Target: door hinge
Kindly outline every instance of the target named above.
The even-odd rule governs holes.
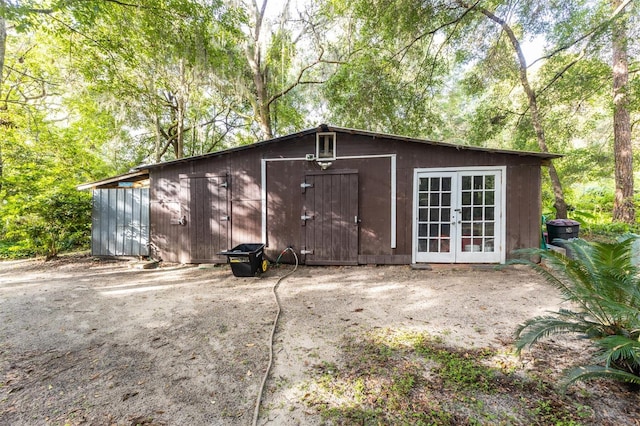
[[[302,193],[305,193],[307,188],[312,188],[313,186],[313,184],[308,183],[304,182],[300,184],[301,190],[302,188]]]
[[[309,220],[313,220],[314,216],[308,215],[301,215],[301,220],[304,221]]]
[[[302,250],[299,252],[303,255],[313,255],[314,251],[312,250]]]
[[[222,183],[219,186],[219,187],[224,188],[228,188],[228,182],[226,181]]]
[[[230,216],[226,215],[224,216],[222,216],[220,220],[223,221],[228,221],[230,220]]]

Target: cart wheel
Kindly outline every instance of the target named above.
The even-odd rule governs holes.
[[[266,272],[268,268],[268,262],[265,258],[262,262],[261,267],[261,272]]]

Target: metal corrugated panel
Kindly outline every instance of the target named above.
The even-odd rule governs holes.
[[[92,225],[92,255],[99,256],[149,256],[149,188],[110,188],[108,189],[94,189],[93,194]]]

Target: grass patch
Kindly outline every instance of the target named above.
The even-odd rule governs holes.
[[[512,367],[497,359],[505,358],[492,349],[463,349],[448,347],[440,340],[425,333],[385,329],[347,340],[342,346],[344,357],[340,364],[324,362],[315,366],[313,377],[305,387],[304,403],[319,412],[325,421],[345,425],[367,425],[390,424],[410,425],[455,424],[469,425],[488,424],[537,424],[578,425],[592,414],[589,410],[555,391],[552,386],[540,380],[516,375]]]

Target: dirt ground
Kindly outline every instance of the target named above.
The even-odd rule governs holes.
[[[289,265],[270,270],[260,278],[235,278],[227,266],[213,267],[163,265],[155,269],[142,269],[133,261],[104,261],[78,256],[49,262],[35,261],[0,262],[0,425],[137,425],[251,425],[262,379],[269,359],[268,343],[276,308],[271,290],[279,278],[293,267]],[[301,388],[316,363],[338,359],[340,342],[347,336],[378,328],[402,328],[420,330],[444,337],[452,345],[502,348],[509,353],[515,325],[528,318],[558,308],[561,301],[557,293],[525,267],[500,269],[443,266],[428,270],[413,270],[407,266],[357,267],[302,267],[281,282],[277,292],[283,309],[275,336],[273,367],[266,386],[258,424],[322,424],[320,417],[300,401]]]

